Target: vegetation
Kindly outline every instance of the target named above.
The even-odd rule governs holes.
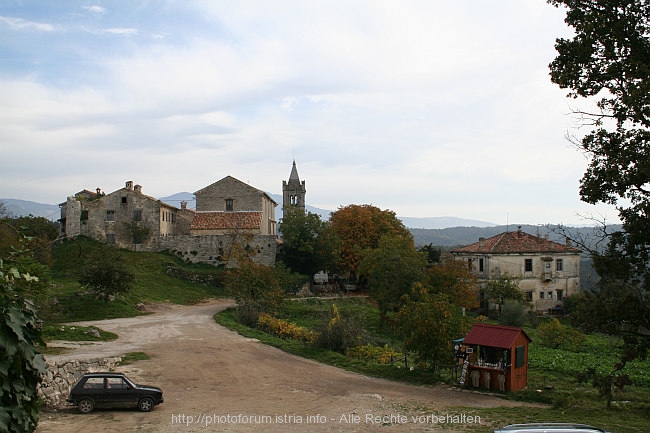
[[[37,386],[41,381],[41,376],[45,371],[44,357],[37,351],[37,345],[42,344],[39,329],[37,311],[32,301],[23,296],[29,292],[29,284],[38,282],[38,276],[29,274],[22,266],[30,260],[31,254],[29,250],[18,249],[8,256],[0,257],[0,382],[1,386],[0,401],[0,425],[5,426],[7,432],[31,432],[35,430],[39,417],[39,408]]]
[[[337,270],[339,266],[339,242],[333,231],[329,221],[322,221],[319,215],[308,212],[304,212],[300,209],[291,207],[284,210],[283,217],[279,225],[279,230],[282,234],[282,247],[279,259],[295,272],[306,275],[312,275],[322,270]]]
[[[121,295],[126,295],[131,288],[135,279],[135,275],[128,269],[123,257],[117,249],[107,246],[100,254],[89,257],[80,273],[78,281],[82,286],[91,288],[99,299],[106,301]]]
[[[604,332],[623,338],[623,348],[618,359],[607,372],[586,369],[583,379],[591,383],[605,395],[610,407],[612,386],[626,381],[626,365],[637,358],[646,359],[650,346],[650,300],[648,296],[650,284],[650,172],[648,165],[650,154],[650,3],[643,1],[576,2],[571,0],[548,0],[555,7],[566,7],[567,13],[565,22],[576,30],[573,39],[557,39],[555,47],[559,54],[550,65],[551,80],[561,88],[569,89],[569,98],[596,98],[594,110],[575,110],[576,118],[593,129],[575,144],[589,157],[589,165],[580,183],[580,196],[587,204],[606,203],[617,207],[622,226],[621,230],[610,232],[603,221],[603,235],[609,244],[604,251],[590,250],[600,281],[596,290],[585,294],[575,315],[577,325],[588,331]]]

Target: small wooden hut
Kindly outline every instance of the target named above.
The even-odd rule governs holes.
[[[463,374],[464,382],[471,387],[505,391],[516,391],[527,387],[528,353],[528,347],[531,340],[522,328],[476,323],[462,342],[462,349],[465,365]]]

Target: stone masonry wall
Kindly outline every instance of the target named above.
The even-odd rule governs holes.
[[[230,247],[229,242],[232,238],[227,235],[210,235],[196,236],[176,235],[178,236],[158,237],[155,250],[160,251],[168,251],[194,263],[201,262],[215,264],[213,265],[226,264],[221,260],[226,254]],[[271,235],[254,235],[252,240],[248,243],[248,247],[255,251],[254,261],[264,265],[270,266],[275,263],[276,253],[276,237]]]
[[[121,360],[120,356],[111,358],[99,358],[83,360],[75,360],[54,362],[46,361],[47,370],[42,379],[42,383],[38,387],[38,392],[48,408],[57,408],[65,405],[71,387],[86,373],[92,372],[111,371]]]

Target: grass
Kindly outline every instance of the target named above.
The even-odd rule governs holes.
[[[143,314],[138,308],[138,303],[155,303],[166,302],[183,305],[190,305],[205,299],[225,297],[223,288],[212,287],[172,277],[165,272],[169,265],[199,273],[220,273],[214,266],[203,264],[189,264],[170,254],[139,252],[120,249],[120,253],[136,277],[132,288],[127,295],[110,302],[105,302],[96,298],[94,294],[81,287],[77,280],[78,273],[88,258],[97,255],[101,255],[103,250],[109,247],[105,244],[87,239],[80,239],[57,245],[54,250],[52,271],[53,283],[50,295],[55,301],[54,305],[42,309],[41,318],[50,323],[72,322],[137,316]]]
[[[41,336],[45,342],[57,340],[70,341],[111,341],[117,339],[119,335],[106,331],[105,331],[93,326],[88,327],[69,325],[47,325],[42,328]],[[98,336],[94,333],[99,333],[99,336]]]
[[[143,360],[149,360],[150,356],[143,352],[129,352],[121,356],[121,361],[117,364],[120,366],[131,364],[138,361]]]

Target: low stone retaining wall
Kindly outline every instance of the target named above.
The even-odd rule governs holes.
[[[91,372],[110,371],[114,370],[117,364],[121,361],[121,357],[113,357],[111,358],[99,358],[80,360],[61,361],[57,362],[46,360],[47,371],[43,376],[42,382],[38,387],[38,393],[48,407],[53,408],[57,408],[65,405],[70,389],[83,374]]]

